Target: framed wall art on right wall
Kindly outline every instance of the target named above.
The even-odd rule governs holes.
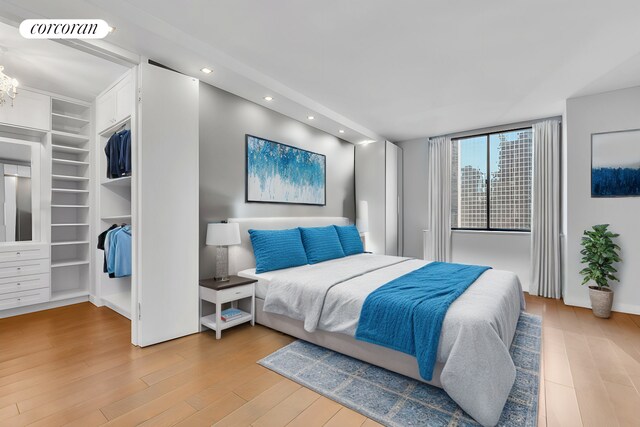
[[[598,198],[623,197],[640,197],[640,129],[601,133],[595,133],[591,135],[592,158],[591,163],[591,196]]]

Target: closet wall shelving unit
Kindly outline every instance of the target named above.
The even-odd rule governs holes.
[[[51,104],[51,275],[51,301],[90,295],[91,269],[91,253],[90,249],[92,240],[91,213],[92,200],[91,187],[92,175],[91,156],[93,127],[91,104],[65,98],[51,97]]]
[[[132,176],[126,176],[115,178],[107,178],[107,158],[105,152],[106,145],[110,137],[115,133],[125,129],[131,130],[132,153],[135,149],[135,131],[132,127],[134,115],[135,96],[133,71],[129,71],[105,91],[96,98],[96,150],[95,154],[97,193],[96,235],[106,230],[112,225],[131,224],[134,234],[135,229],[132,219]],[[135,282],[133,276],[117,278],[111,278],[103,270],[104,254],[103,250],[96,250],[96,273],[95,280],[96,286],[97,304],[106,306],[131,320],[132,306],[132,290]]]

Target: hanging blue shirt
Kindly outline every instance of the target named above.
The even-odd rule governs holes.
[[[119,132],[120,144],[118,165],[118,169],[121,176],[125,176],[130,175],[132,170],[131,159],[131,131],[127,129]]]
[[[114,273],[116,277],[124,277],[132,275],[132,266],[131,255],[132,251],[131,246],[131,225],[127,225],[109,233],[109,249],[107,261],[107,269],[110,273]]]
[[[131,130],[125,129],[112,135],[107,142],[105,148],[105,152],[107,159],[107,178],[113,179],[119,177],[131,175],[132,170],[131,149]]]

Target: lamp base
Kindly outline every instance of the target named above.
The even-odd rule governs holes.
[[[216,246],[216,266],[215,270],[214,281],[224,282],[229,280],[228,267],[228,246]]]

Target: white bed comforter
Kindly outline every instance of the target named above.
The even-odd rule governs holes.
[[[520,311],[524,308],[524,298],[518,278],[514,273],[488,269],[450,307],[444,319],[436,361],[444,365],[440,378],[441,387],[468,413],[483,425],[496,425],[515,379],[515,367],[508,351],[514,335]],[[362,306],[367,296],[376,289],[394,279],[425,265],[427,261],[380,255],[363,254],[269,273],[270,278],[263,311],[284,315],[304,322],[304,329],[311,333],[318,328],[325,331],[355,335]]]

